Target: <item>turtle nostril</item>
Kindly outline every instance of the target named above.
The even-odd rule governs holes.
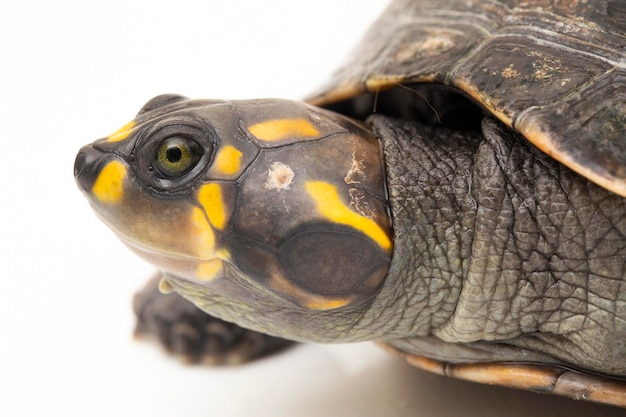
[[[74,167],[74,175],[76,181],[82,191],[89,192],[100,170],[102,161],[103,153],[99,150],[90,145],[87,145],[80,149],[76,157]]]
[[[84,153],[83,152],[79,152],[75,160],[74,169],[74,174],[75,178],[78,178],[82,173],[85,167],[86,158]]]

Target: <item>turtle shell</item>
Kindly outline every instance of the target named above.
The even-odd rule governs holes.
[[[626,407],[626,381],[618,380],[600,375],[591,374],[568,368],[554,365],[516,362],[472,363],[456,363],[444,362],[408,353],[384,343],[378,344],[392,354],[400,357],[413,366],[436,374],[492,385],[496,385],[564,396],[580,400],[585,400],[605,404]]]
[[[346,65],[338,70],[327,85],[309,99],[310,103],[335,109],[343,108],[340,104],[365,95],[371,96],[369,113],[375,112],[377,93],[407,84],[440,84],[456,89],[553,158],[594,182],[622,196],[626,196],[626,4],[621,0],[573,0],[557,2],[545,0],[395,0],[369,31]],[[626,407],[626,382],[557,366],[528,363],[448,363],[412,354],[396,347],[380,343],[388,350],[400,356],[413,365],[437,373],[480,382],[552,393]]]
[[[626,195],[626,4],[621,0],[572,0],[556,2],[547,0],[398,0],[393,2],[369,31],[346,65],[341,68],[324,88],[308,100],[314,104],[326,106],[367,93],[376,93],[398,85],[410,83],[435,83],[452,86],[468,96],[509,127],[519,132],[541,150],[590,180],[622,196]]]

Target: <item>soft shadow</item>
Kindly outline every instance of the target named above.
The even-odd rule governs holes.
[[[626,410],[607,406],[550,395],[540,394],[519,390],[495,387],[435,375],[409,366],[398,359],[391,358],[349,377],[324,382],[326,387],[318,387],[306,392],[288,393],[284,398],[283,406],[288,410],[300,410],[299,416],[373,416],[390,417],[417,416],[456,417],[460,415],[485,417],[498,416],[526,417],[531,416],[565,416],[570,417],[593,416],[626,416]]]

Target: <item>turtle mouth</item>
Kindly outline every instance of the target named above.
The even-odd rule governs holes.
[[[197,263],[206,260],[178,251],[172,250],[168,250],[145,241],[141,241],[125,233],[118,228],[115,223],[108,221],[106,217],[102,215],[95,206],[94,211],[97,217],[114,232],[117,237],[131,250],[142,258],[154,264],[167,263],[174,261],[188,263]]]
[[[171,260],[192,261],[197,263],[198,259],[192,256],[181,253],[166,250],[140,242],[116,231],[116,234],[121,241],[134,252],[139,254],[142,258],[152,258],[156,257],[160,259]]]
[[[415,121],[426,125],[437,126],[444,126],[455,130],[481,132],[481,122],[485,114],[482,108],[475,101],[460,90],[450,86],[439,84],[399,84],[395,87],[376,93],[365,93],[350,99],[330,104],[325,107],[329,109],[356,119],[364,121],[371,115],[377,114],[409,121]]]
[[[200,259],[196,257],[181,253],[165,250],[157,247],[146,245],[145,243],[130,239],[123,235],[117,234],[121,241],[134,253],[151,264],[157,266],[163,273],[195,282],[198,281],[198,271],[202,269],[202,264],[209,264],[217,262],[221,264],[222,260],[216,257],[211,259]],[[223,268],[219,267],[212,273],[211,280],[223,276]]]

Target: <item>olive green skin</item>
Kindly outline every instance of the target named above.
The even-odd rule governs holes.
[[[415,365],[437,372],[480,381],[539,390],[626,406],[626,286],[626,201],[626,180],[624,52],[623,7],[612,1],[566,2],[553,9],[526,8],[520,1],[451,1],[394,2],[368,35],[356,57],[311,101],[365,120],[383,147],[384,171],[369,177],[383,184],[375,199],[389,204],[390,216],[385,223],[382,208],[377,210],[379,222],[392,225],[393,253],[380,255],[388,273],[353,281],[349,288],[360,291],[348,300],[348,287],[322,295],[325,286],[308,286],[306,295],[289,284],[247,275],[239,269],[207,284],[170,264],[164,265],[160,253],[150,259],[165,272],[164,288],[176,290],[208,313],[258,331],[299,341],[338,342],[377,340]],[[464,130],[425,126],[413,120],[391,119],[390,115],[403,117],[409,101],[393,87],[402,83],[439,83],[459,89],[497,119],[476,117],[480,126]],[[176,98],[172,104],[161,98],[140,112],[141,123],[187,107],[195,114],[203,107]],[[155,214],[163,210],[161,204],[177,206],[177,199],[160,199]],[[437,106],[437,116],[445,126],[450,118]],[[140,246],[145,237],[133,234],[131,246]],[[359,135],[370,139],[372,135],[359,124]],[[158,187],[139,188],[137,192],[159,192]],[[115,229],[116,214],[106,221]],[[374,107],[380,115],[367,118]],[[341,184],[343,174],[331,181]],[[264,117],[279,117],[267,110]]]

